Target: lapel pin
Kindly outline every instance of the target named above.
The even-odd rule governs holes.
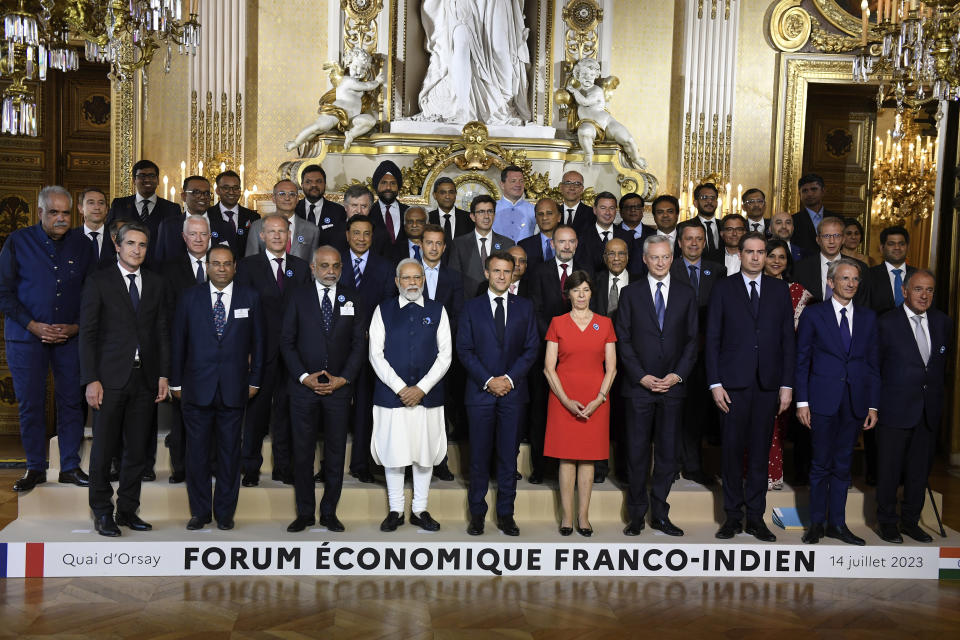
[[[286,272],[286,276],[289,277],[293,277],[294,273],[293,274],[293,270],[289,269]]]
[[[300,235],[298,235],[297,239],[300,244],[304,243],[304,236]]]
[[[599,331],[599,324],[595,323],[592,326],[595,331]]]
[[[337,298],[338,302],[340,302],[342,305],[345,301],[345,297],[343,294],[339,294]]]

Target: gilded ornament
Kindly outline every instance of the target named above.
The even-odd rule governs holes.
[[[842,53],[859,49],[862,47],[860,37],[849,37],[830,33],[822,29],[819,23],[815,18],[811,17],[810,21],[812,25],[812,33],[810,37],[810,43],[819,50],[828,53]]]
[[[779,50],[787,52],[796,52],[805,46],[811,35],[812,25],[812,19],[809,13],[801,7],[801,0],[781,0],[772,11],[769,24],[769,31],[771,39]]]

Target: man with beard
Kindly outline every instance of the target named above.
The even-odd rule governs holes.
[[[769,228],[770,220],[764,217],[766,208],[765,195],[760,189],[752,188],[744,192],[742,198],[742,207],[747,219],[747,232],[759,232],[769,236]]]
[[[427,214],[424,208],[418,205],[414,205],[407,208],[403,215],[404,233],[407,241],[395,243],[389,250],[387,257],[394,265],[405,259],[411,258],[421,262],[423,258],[422,241],[424,227],[427,223]]]
[[[706,231],[706,248],[704,252],[706,254],[716,251],[722,247],[720,236],[719,222],[715,217],[718,201],[718,189],[713,183],[705,183],[697,186],[694,192],[694,204],[697,210],[697,215],[692,219],[703,225]]]
[[[403,259],[396,268],[396,284],[401,296],[381,303],[373,313],[369,331],[369,360],[376,374],[373,411],[374,417],[371,453],[375,461],[384,466],[390,511],[380,526],[381,531],[391,532],[404,522],[404,470],[412,465],[413,491],[410,523],[427,531],[437,531],[440,527],[426,509],[430,481],[434,465],[439,464],[446,454],[443,378],[451,363],[452,345],[448,314],[441,303],[424,298],[424,269],[415,259]]]
[[[298,202],[295,210],[297,216],[317,225],[321,231],[330,228],[334,225],[343,223],[346,219],[346,213],[344,207],[338,203],[327,200],[324,196],[327,183],[325,171],[320,165],[312,164],[302,170],[300,187],[304,195],[304,199]]]
[[[377,193],[378,201],[369,214],[375,227],[385,228],[388,239],[388,247],[405,240],[405,233],[403,227],[403,217],[408,205],[398,202],[397,197],[402,186],[402,175],[398,166],[390,160],[385,160],[378,165],[372,177],[372,183]]]
[[[806,257],[809,254],[801,247],[792,241],[794,230],[793,216],[786,212],[778,212],[771,218],[770,222],[769,231],[771,236],[783,240],[787,245],[793,260],[794,264]]]

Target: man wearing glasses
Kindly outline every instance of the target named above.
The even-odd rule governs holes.
[[[718,191],[714,183],[704,183],[696,187],[694,191],[694,204],[697,210],[697,215],[693,218],[703,225],[706,231],[706,254],[714,252],[721,248],[719,232],[719,222],[715,217],[718,201]]]
[[[559,188],[562,199],[561,223],[574,227],[578,234],[591,227],[595,222],[595,215],[593,209],[581,201],[581,197],[584,191],[584,177],[577,171],[568,171],[562,177]]]
[[[758,232],[768,236],[769,219],[765,218],[765,212],[766,208],[765,195],[760,189],[752,188],[743,193],[742,201],[742,208],[747,218],[747,232]]]
[[[796,263],[794,267],[794,279],[810,292],[819,301],[830,300],[833,295],[832,289],[827,281],[827,273],[830,266],[840,257],[843,244],[844,221],[840,217],[827,216],[821,221],[817,230],[817,242],[819,252]],[[869,307],[869,287],[859,287],[853,299],[856,304],[865,307]],[[861,278],[866,276],[867,266],[861,261],[853,259],[860,270]]]
[[[747,231],[746,222],[743,217],[737,214],[729,214],[722,219],[722,226],[721,233],[723,248],[704,255],[707,259],[725,266],[727,275],[731,275],[740,271],[741,262],[739,244],[740,240]]]
[[[272,199],[276,207],[276,213],[285,217],[290,221],[290,237],[287,244],[286,253],[293,255],[309,263],[313,258],[313,254],[318,245],[318,227],[295,214],[299,193],[297,186],[292,180],[281,180],[274,185]],[[251,224],[247,235],[246,256],[254,255],[263,251],[265,247],[264,241],[261,237],[263,219],[258,219]]]
[[[230,169],[219,174],[215,179],[215,192],[218,198],[218,203],[210,207],[206,213],[218,222],[217,227],[222,229],[222,233],[214,244],[228,243],[236,258],[242,257],[245,249],[247,236],[251,224],[260,218],[258,213],[239,204],[242,188],[240,176]]]
[[[639,194],[631,192],[622,196],[619,203],[619,207],[621,218],[621,228],[626,231],[633,233],[634,240],[641,240],[647,235],[651,235],[654,231],[649,227],[645,227],[642,223],[643,212],[645,203],[643,198]]]
[[[187,254],[187,249],[183,236],[184,223],[188,216],[199,216],[207,220],[211,234],[211,247],[220,244],[228,245],[228,236],[234,231],[219,215],[215,214],[211,216],[208,212],[212,196],[210,182],[202,176],[189,176],[184,181],[181,193],[184,209],[182,214],[165,219],[160,225],[157,240],[156,258],[161,263]]]
[[[113,198],[105,225],[108,229],[112,221],[116,219],[133,220],[140,221],[149,228],[151,238],[157,238],[161,222],[168,217],[176,217],[180,215],[180,207],[175,203],[165,199],[155,192],[159,183],[159,169],[155,163],[144,159],[135,163],[132,169],[135,191],[134,195]],[[149,267],[154,264],[157,242],[150,242],[144,266]]]

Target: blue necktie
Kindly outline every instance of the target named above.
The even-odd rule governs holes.
[[[361,259],[359,258],[354,258],[354,273],[355,287],[359,289],[361,282],[362,278],[362,274],[360,269]]]
[[[663,285],[663,282],[658,282],[655,297],[655,309],[660,329],[663,329],[665,314],[665,303],[661,289]]]
[[[205,282],[204,271],[202,267],[202,263],[200,259],[195,260],[197,264],[196,277],[196,281],[199,285]]]
[[[130,281],[129,293],[134,310],[138,311],[139,304],[140,300],[139,290],[136,284],[136,274],[128,274],[127,276]]]
[[[411,246],[413,247],[414,254],[413,258],[418,261],[422,262],[421,254],[421,250],[419,245],[415,244]]]
[[[494,322],[498,341],[502,344],[504,339],[505,331],[505,311],[503,305],[503,297],[495,297],[494,299],[497,306],[494,315]]]
[[[322,315],[324,331],[328,336],[331,331],[333,323],[333,310],[331,301],[329,295],[330,291],[329,288],[324,288],[324,294],[322,304]]]
[[[698,269],[697,265],[689,265],[689,277],[691,284],[699,297],[699,282]]]
[[[751,288],[750,299],[752,313],[755,318],[759,316],[759,295],[757,289],[757,285],[756,281],[751,281],[750,284]]]
[[[226,316],[225,307],[222,301],[223,292],[216,292],[217,299],[214,305],[213,310],[214,321],[215,329],[218,339],[222,338],[226,323]]]
[[[903,304],[904,300],[902,289],[903,285],[902,274],[902,269],[893,269],[894,279],[894,298],[895,306],[900,306]]]
[[[555,254],[554,252],[552,239],[548,238],[547,240],[546,247],[544,253],[544,261],[548,262],[553,259]]]
[[[850,325],[848,321],[846,308],[842,308],[840,311],[841,315],[840,326],[840,330],[841,340],[845,353],[849,353],[852,340]]]

